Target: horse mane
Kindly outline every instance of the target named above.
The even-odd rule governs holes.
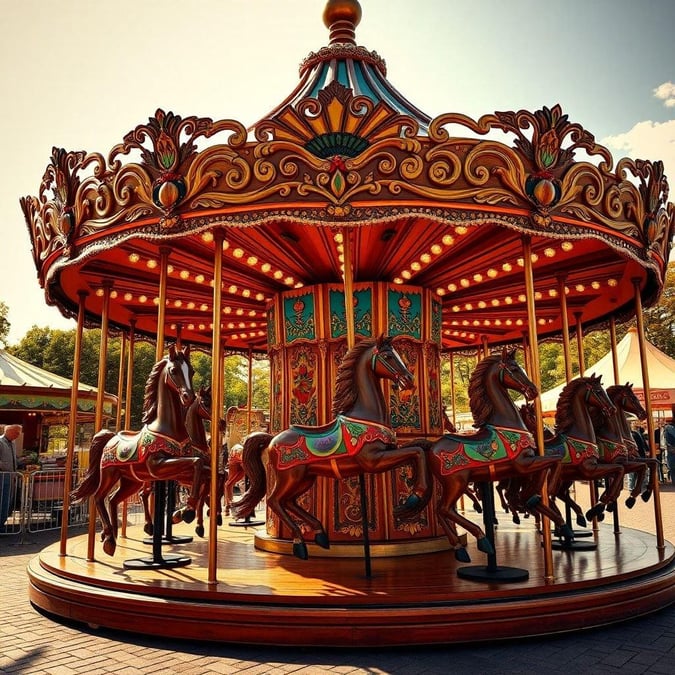
[[[338,368],[335,385],[335,393],[332,408],[332,414],[337,415],[353,408],[356,402],[358,394],[354,374],[357,364],[364,353],[379,343],[377,338],[367,338],[360,341],[351,349],[346,353]]]
[[[147,380],[145,387],[142,420],[142,424],[147,424],[153,421],[157,415],[158,398],[157,394],[160,377],[167,362],[167,358],[163,358],[154,365]]]
[[[468,388],[469,404],[474,420],[474,427],[479,427],[485,424],[490,420],[494,413],[494,409],[491,400],[487,395],[485,380],[485,376],[487,371],[499,362],[502,358],[502,354],[493,354],[482,359],[476,366],[471,375]]]
[[[584,386],[590,378],[586,377],[578,377],[568,382],[560,393],[556,409],[555,422],[555,427],[557,432],[563,432],[568,430],[575,422],[572,403],[579,387]]]

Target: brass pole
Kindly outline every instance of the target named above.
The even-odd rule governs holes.
[[[213,303],[212,371],[211,375],[212,391],[211,432],[211,457],[210,476],[211,480],[209,501],[211,517],[209,521],[208,584],[217,584],[217,520],[215,516],[217,512],[218,489],[218,456],[221,445],[219,424],[223,403],[223,351],[221,321],[223,244],[224,236],[222,230],[215,230],[214,235]]]
[[[118,399],[116,413],[116,423],[115,427],[117,431],[121,429],[123,395],[124,381],[124,371],[126,343],[126,333],[122,332],[119,363],[118,382],[117,395]]]
[[[103,299],[101,319],[101,331],[99,353],[99,360],[98,385],[94,427],[97,431],[103,428],[103,408],[105,391],[106,371],[106,362],[108,338],[109,314],[110,295],[112,287],[112,281],[104,280],[102,284],[103,294]],[[96,520],[96,508],[93,495],[89,501],[90,516],[89,520],[87,557],[88,561],[94,561],[94,555]]]
[[[581,312],[575,312],[574,314],[576,322],[576,334],[579,368],[579,375],[582,376],[585,371],[585,365],[583,345],[583,328],[581,320]]]
[[[60,548],[59,555],[66,556],[66,545],[68,533],[68,517],[70,506],[70,493],[72,489],[72,476],[74,468],[74,451],[76,439],[79,385],[81,362],[82,338],[84,322],[85,302],[88,293],[82,289],[78,294],[79,299],[77,325],[75,337],[73,369],[71,388],[70,411],[68,434],[68,440],[64,481],[63,508],[60,535]]]
[[[532,366],[530,376],[538,391],[541,391],[540,364],[538,348],[537,323],[535,305],[535,299],[534,280],[531,253],[531,240],[529,236],[523,236],[522,241],[528,322],[528,338],[530,350],[530,362]],[[547,518],[542,517],[542,528],[544,555],[544,577],[548,582],[553,580],[552,542],[551,537],[551,529]],[[538,395],[534,402],[536,417],[536,440],[538,451],[541,456],[545,455],[542,407],[541,399]],[[547,491],[543,489],[542,500],[543,506],[548,506],[549,501]]]
[[[165,327],[166,313],[166,304],[168,277],[168,259],[170,251],[169,247],[160,247],[160,268],[159,291],[158,313],[157,324],[156,347],[156,361],[160,361],[164,356]]]
[[[128,348],[127,357],[127,379],[126,386],[124,428],[131,429],[131,418],[133,385],[134,357],[134,341],[135,337],[134,333],[136,320],[132,319],[130,323]],[[122,519],[121,536],[126,537],[127,519],[128,501],[125,499],[122,506]]]
[[[456,395],[454,377],[454,354],[450,352],[450,381],[451,393],[452,415],[452,422],[455,429],[457,428],[456,421]]]
[[[611,317],[609,329],[610,331],[610,338],[612,358],[614,382],[615,386],[620,384],[620,378],[617,349],[616,328],[616,322],[614,317]]]
[[[654,433],[648,368],[647,360],[642,301],[640,291],[640,278],[633,278],[635,305],[639,350],[644,389],[645,407],[647,414],[647,429],[650,442],[650,456],[655,459]],[[663,528],[659,481],[656,472],[652,470],[651,482],[653,490],[653,497],[657,543],[657,550],[664,551],[664,533]]]
[[[565,290],[565,276],[558,276],[558,290],[560,302],[560,308],[562,323],[563,353],[564,357],[566,383],[569,383],[573,379],[573,374],[571,357],[570,334],[567,302]]]
[[[347,329],[347,348],[350,349],[355,345],[355,325],[353,301],[353,278],[352,261],[351,236],[349,228],[342,228],[344,259],[344,284],[345,310]]]
[[[253,389],[252,384],[253,373],[252,368],[252,362],[253,358],[252,354],[252,350],[253,349],[249,348],[248,353],[248,377],[247,398],[248,402],[247,421],[247,435],[251,434],[252,406],[253,408],[252,393]]]

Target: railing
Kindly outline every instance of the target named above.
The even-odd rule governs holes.
[[[27,472],[0,472],[0,521],[5,512],[2,508],[6,504],[7,518],[3,528],[0,523],[0,536],[16,534],[33,533],[60,528],[64,517],[63,500],[65,485],[65,469],[50,469]],[[121,505],[118,510],[119,519],[126,513],[126,524],[131,525],[140,525],[144,523],[143,506],[137,493],[126,500],[126,510]],[[68,526],[83,526],[89,523],[89,499],[82,504],[70,505],[68,519]],[[80,478],[74,470],[71,485],[75,486]]]

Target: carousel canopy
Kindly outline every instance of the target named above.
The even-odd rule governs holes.
[[[645,340],[645,348],[650,390],[650,400],[652,409],[671,410],[675,402],[675,359],[671,358],[649,342]],[[636,328],[631,328],[617,346],[616,353],[619,377],[617,384],[632,383],[633,390],[644,405],[644,393],[638,335]],[[610,351],[592,366],[585,370],[584,376],[601,376],[604,387],[615,384],[612,352]],[[562,384],[546,392],[541,395],[542,408],[543,412],[555,412],[560,392],[566,384]]]
[[[30,364],[10,354],[4,350],[0,350],[0,410],[24,411],[39,411],[63,414],[69,412],[72,387],[72,381]],[[78,410],[82,413],[94,413],[98,388],[79,383],[78,388]],[[110,394],[104,394],[104,409],[107,415],[111,415],[112,407],[117,403],[117,397]]]
[[[165,267],[164,336],[210,346],[215,321],[220,321],[224,348],[267,351],[271,302],[281,294],[319,284],[342,284],[347,252],[353,283],[383,282],[429,289],[443,308],[435,332],[444,350],[521,341],[528,324],[524,243],[533,267],[537,331],[541,339],[562,332],[561,298],[564,294],[570,317],[584,327],[601,327],[611,316],[621,320],[633,315],[636,290],[644,304],[653,304],[662,290],[675,218],[661,161],[621,159],[615,163],[608,150],[556,104],[535,111],[491,112],[475,120],[454,111],[429,118],[389,84],[384,59],[356,43],[355,33],[362,11],[356,0],[329,1],[323,19],[330,32],[328,45],[310,54],[300,67],[300,83],[279,106],[251,127],[228,118],[220,121],[158,110],[106,153],[54,148],[37,195],[20,200],[32,240],[34,260],[47,301],[74,318],[82,297],[87,324],[98,325],[108,293],[110,326],[154,336],[157,332],[160,281]],[[222,240],[221,303],[214,313],[215,243]]]

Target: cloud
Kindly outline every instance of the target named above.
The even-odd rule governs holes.
[[[675,107],[675,83],[669,82],[665,82],[652,91],[657,99],[663,100],[665,106],[670,108]]]
[[[665,173],[669,178],[670,185],[675,187],[675,119],[661,123],[650,121],[639,122],[627,132],[601,139],[600,143],[608,147],[612,152],[616,160],[620,157],[625,156],[635,159],[661,160],[664,164]],[[666,83],[672,88],[671,92],[675,107],[675,85]],[[667,85],[662,85],[657,89],[661,89]]]

